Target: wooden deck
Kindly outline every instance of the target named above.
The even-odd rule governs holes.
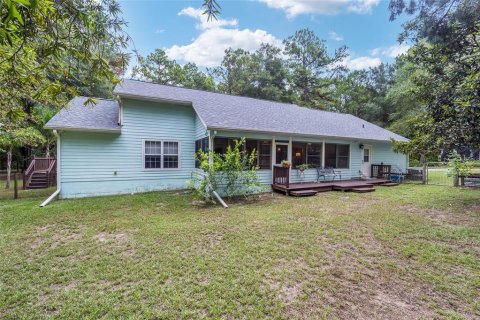
[[[349,191],[366,192],[367,187],[373,189],[370,191],[374,191],[373,186],[386,184],[392,186],[391,181],[386,179],[370,179],[368,180],[347,180],[324,182],[313,182],[295,183],[291,183],[287,186],[284,184],[272,184],[272,189],[278,191],[283,192],[288,195],[302,194],[298,191],[310,191],[323,192],[335,190],[336,191]]]

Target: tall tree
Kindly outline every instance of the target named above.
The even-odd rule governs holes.
[[[276,101],[290,102],[294,99],[291,90],[289,89],[290,75],[285,62],[282,57],[282,53],[281,49],[269,44],[262,44],[260,48],[252,55],[257,60],[260,68],[257,73],[257,76],[255,80],[258,90],[256,97]]]
[[[234,49],[230,48],[226,50],[220,66],[212,69],[211,72],[213,76],[217,79],[219,84],[218,87],[219,91],[230,94],[250,96],[256,96],[255,80],[260,67],[260,62],[248,51],[241,49]]]
[[[408,61],[407,57],[397,58],[397,67],[395,73],[395,81],[388,91],[386,97],[386,102],[393,107],[390,117],[389,129],[408,138],[415,138],[415,132],[420,132],[418,125],[414,128],[413,121],[422,121],[425,117],[418,117],[425,112],[424,105],[419,96],[419,88],[416,83],[425,76],[425,71]]]
[[[389,125],[391,121],[391,115],[396,107],[387,101],[387,92],[395,82],[395,66],[381,63],[379,66],[363,70],[358,70],[349,72],[338,79],[335,84],[335,89],[338,102],[333,103],[329,108],[338,111],[355,115],[384,127]]]
[[[332,101],[332,92],[331,87],[333,78],[340,72],[344,70],[340,63],[344,59],[348,56],[346,45],[336,49],[333,55],[329,55],[324,40],[320,40],[313,31],[306,29],[300,29],[294,35],[289,37],[283,42],[285,48],[284,53],[287,58],[288,66],[292,74],[292,85],[294,89],[300,97],[299,102],[304,105],[316,108],[325,108],[325,101]]]
[[[1,101],[0,108],[8,108],[14,105],[22,105],[26,96],[33,101],[39,100],[48,104],[63,103],[66,95],[70,96],[77,93],[76,86],[71,83],[81,74],[83,84],[86,88],[95,86],[99,78],[108,78],[111,82],[116,81],[116,75],[113,71],[112,63],[124,65],[128,57],[120,52],[126,45],[128,38],[121,28],[126,24],[120,16],[120,8],[116,0],[84,0],[42,1],[2,1],[0,5],[0,13],[4,19],[0,25],[0,75],[2,83],[11,83],[11,88],[0,90]],[[116,59],[110,59],[113,52]]]
[[[7,158],[7,171],[6,188],[9,189],[11,181],[11,170],[12,158],[15,147],[16,148],[24,146],[35,146],[44,143],[45,140],[41,133],[35,128],[29,125],[24,113],[20,112],[13,113],[11,112],[5,112],[0,110],[0,150],[6,152]]]
[[[392,20],[403,13],[414,15],[413,19],[406,23],[404,31],[401,36],[401,40],[407,38],[413,40],[415,44],[409,56],[409,61],[425,71],[423,77],[419,77],[415,83],[419,88],[419,95],[421,100],[425,105],[425,119],[430,119],[433,125],[425,127],[433,131],[422,134],[440,139],[440,145],[442,149],[451,150],[464,146],[476,148],[480,147],[480,84],[480,2],[473,0],[436,0],[430,1],[412,0],[408,2],[404,0],[392,0],[390,4],[391,16]]]
[[[124,21],[120,18],[120,8],[114,0],[65,0],[61,1],[4,1],[0,3],[0,13],[4,18],[0,24],[0,82],[10,84],[0,87],[0,110],[2,138],[7,154],[11,154],[12,148],[20,148],[19,141],[36,146],[32,138],[41,132],[35,129],[35,120],[32,112],[38,104],[55,110],[64,104],[71,97],[78,94],[92,95],[98,92],[106,92],[103,86],[110,87],[117,81],[118,71],[122,70],[128,57],[121,52],[128,38],[123,32]],[[7,166],[12,165],[10,157]]]
[[[220,66],[211,70],[212,75],[214,75],[218,82],[218,89],[223,92],[227,93],[277,101],[291,101],[290,91],[288,89],[289,79],[289,74],[281,55],[281,49],[269,44],[262,44],[258,50],[254,52],[249,52],[242,49],[226,49],[224,57]]]
[[[215,88],[215,84],[212,77],[199,70],[197,66],[193,63],[188,63],[182,66],[175,61],[168,58],[164,50],[160,49],[155,49],[155,51],[145,57],[138,55],[138,63],[133,69],[132,77],[139,79],[143,79],[162,84],[183,86],[187,88],[200,89],[213,91]]]

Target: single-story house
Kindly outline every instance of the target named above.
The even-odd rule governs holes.
[[[293,165],[291,176],[292,183],[300,179],[294,166],[305,163],[314,166],[332,167],[341,172],[342,179],[350,179],[370,174],[371,163],[391,164],[404,172],[408,166],[408,155],[393,152],[391,139],[406,141],[403,137],[352,115],[311,109],[290,104],[131,80],[124,80],[114,88],[115,100],[96,99],[96,105],[85,105],[86,97],[76,97],[47,123],[46,128],[56,130],[58,137],[58,186],[61,198],[94,196],[186,188],[196,168],[194,153],[201,149],[212,149],[220,153],[237,138],[245,137],[247,150],[256,149],[258,153],[258,174],[261,182],[266,185],[272,184],[272,166],[288,159]],[[316,180],[316,169],[308,169],[304,175],[305,180]]]

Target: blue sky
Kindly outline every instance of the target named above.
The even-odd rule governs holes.
[[[352,69],[361,69],[377,65],[381,62],[391,62],[399,54],[404,53],[409,46],[396,43],[403,20],[389,22],[388,0],[245,0],[241,1],[219,0],[222,9],[218,21],[207,22],[201,7],[202,0],[193,1],[171,0],[120,0],[125,20],[129,22],[127,31],[133,39],[135,48],[144,56],[157,48],[165,49],[169,57],[181,63],[193,62],[202,67],[211,67],[220,63],[224,50],[229,47],[239,47],[249,50],[255,50],[263,41],[281,46],[281,41],[301,28],[310,28],[321,38],[325,40],[330,51],[344,45],[349,47],[350,56],[344,63]]]

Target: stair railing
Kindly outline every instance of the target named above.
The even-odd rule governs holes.
[[[27,168],[24,172],[23,177],[23,189],[25,190],[30,183],[34,173],[40,171],[44,171],[47,176],[47,186],[50,186],[50,182],[56,183],[56,158],[52,157],[43,157],[39,158],[34,156],[32,160]]]
[[[47,187],[54,186],[56,183],[56,160],[54,157],[52,160],[51,158],[50,164],[46,172],[47,180]]]
[[[34,157],[25,171],[24,170],[23,177],[23,189],[25,190],[30,182],[34,172],[35,168],[35,159]]]

